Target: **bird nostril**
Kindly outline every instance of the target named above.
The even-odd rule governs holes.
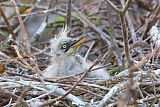
[[[87,40],[83,37],[81,38],[80,38],[77,40],[75,40],[72,46],[72,47],[76,48],[80,46],[80,45],[86,41]]]

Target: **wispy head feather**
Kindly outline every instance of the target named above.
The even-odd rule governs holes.
[[[51,40],[50,44],[51,42],[51,53],[59,51],[59,46],[58,48],[59,44],[63,43],[63,42],[68,40],[71,39],[71,38],[67,36],[70,31],[69,27],[68,26],[64,26],[57,35],[54,35],[56,36],[52,39]]]
[[[64,26],[60,31],[57,36],[56,34],[55,37],[56,38],[63,37],[67,37],[67,36],[70,31],[69,27],[68,26]]]

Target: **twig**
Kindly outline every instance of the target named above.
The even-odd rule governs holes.
[[[20,24],[21,29],[23,33],[21,33],[25,35],[22,36],[21,34],[22,39],[21,37],[22,41],[22,42],[26,48],[26,52],[29,54],[31,54],[30,45],[28,39],[28,35],[25,29],[25,28],[22,18],[20,16],[19,10],[17,6],[16,7],[16,2],[13,0],[11,0],[11,4],[12,3],[17,16]]]
[[[115,5],[109,0],[104,0],[111,6],[112,6],[115,11],[119,13],[120,9],[117,8],[116,5]]]
[[[133,71],[139,68],[149,61],[152,57],[159,53],[160,49],[160,44],[159,46],[152,51],[152,52],[147,55],[146,54],[146,58],[145,56],[141,61],[140,60],[138,64],[135,64],[129,68],[129,70]]]
[[[137,100],[136,99],[137,103],[142,103],[150,101],[155,99],[155,96],[151,97],[150,97],[142,99]],[[107,106],[112,107],[117,105],[117,101],[116,103],[109,104],[109,105]],[[158,94],[157,97],[158,98],[160,98],[160,94]],[[157,99],[157,100],[158,100],[159,99]]]
[[[110,47],[117,60],[117,64],[119,68],[120,71],[124,70],[124,68],[122,62],[122,53],[121,55],[120,50],[117,43],[116,42],[116,38],[115,37],[116,35],[114,30],[112,18],[111,9],[109,5],[107,4],[109,3],[106,3],[107,11],[107,15],[109,26],[110,41],[110,45],[111,43]]]
[[[121,11],[123,15],[124,15],[129,7],[130,4],[132,0],[127,0],[126,4],[124,5],[122,10]]]
[[[12,106],[14,107],[20,106],[20,103],[23,99],[23,97],[25,94],[30,88],[30,86],[29,86],[25,87],[25,88],[21,93],[15,104],[15,105]]]
[[[46,102],[39,106],[41,107],[45,107],[45,106],[53,103],[57,101],[62,99],[68,95],[78,84],[87,74],[87,72],[85,72],[81,77],[80,79],[79,77],[79,79],[70,89],[66,91],[66,93],[52,100]],[[80,106],[81,106],[81,105],[80,104]],[[84,105],[83,104],[83,106],[84,106]]]
[[[118,91],[123,87],[124,87],[124,84],[121,84],[113,86],[110,90],[104,97],[97,106],[98,107],[104,107],[106,102],[112,98],[110,97],[113,97],[117,92]]]
[[[95,43],[95,41],[93,41],[85,55],[84,59],[87,61],[87,56],[88,58],[89,53],[93,47],[93,46]]]
[[[30,8],[35,7],[34,5],[30,4],[17,3],[15,4],[19,7],[32,7]],[[12,5],[7,2],[1,2],[0,5],[9,7],[13,7],[13,5]],[[36,8],[42,9],[46,9],[46,7],[42,6],[40,6],[36,5]]]
[[[4,59],[9,59],[10,57],[1,51],[0,52],[0,56],[6,58]]]
[[[28,63],[29,62],[25,61],[23,57],[20,53],[17,46],[15,45],[13,45],[13,46],[15,50],[17,55],[22,62],[30,69],[36,73],[36,70],[31,67]]]
[[[22,14],[19,16],[23,17],[36,15],[49,13],[52,12],[56,12],[57,10],[56,6],[55,8],[47,10],[42,11],[38,11],[25,14]]]
[[[125,53],[127,61],[128,61],[129,67],[132,65],[130,65],[131,63],[131,58],[129,50],[128,36],[128,30],[127,29],[125,20],[123,12],[120,12],[120,15],[119,13],[121,22],[122,32],[123,37],[124,47]]]
[[[156,25],[154,24],[158,21],[158,17],[157,16],[160,12],[160,1],[158,0],[157,1],[157,5],[153,11],[149,16],[150,17],[146,19],[145,22],[145,24],[141,27],[144,29],[142,33],[142,37],[144,37],[149,29],[154,25]]]
[[[71,27],[71,5],[72,1],[70,0],[68,0],[67,13],[66,25],[69,27]]]
[[[20,97],[12,93],[1,88],[0,89],[1,97],[13,98],[13,100],[16,100]],[[23,98],[21,104],[22,102],[25,107],[30,107],[28,105],[24,100]],[[3,106],[2,104],[1,106]]]
[[[93,61],[93,63],[88,70],[85,70],[87,71],[83,73],[83,74],[78,80],[70,89],[66,91],[66,93],[56,98],[46,102],[39,106],[41,107],[45,107],[45,106],[53,103],[64,98],[65,97],[77,86],[80,81],[81,83],[81,81],[87,74],[97,62],[97,61],[96,59],[94,63]],[[83,106],[85,105],[81,105],[79,106]]]
[[[85,25],[88,24],[86,25],[90,27],[100,34],[101,38],[105,41],[106,41],[109,46],[110,44],[110,40],[109,42],[110,39],[111,38],[100,29],[96,27],[93,23],[91,23],[85,15],[79,11],[76,7],[72,5],[73,8],[79,15],[78,19],[79,18],[82,22],[86,22],[84,23]],[[77,17],[76,15],[75,17]]]
[[[125,16],[128,23],[127,23],[130,31],[131,33],[132,39],[134,43],[137,41],[137,38],[134,26],[133,25],[129,16],[128,12],[127,10]],[[126,5],[124,3],[126,2],[123,0],[120,1],[123,6]]]
[[[8,20],[4,12],[3,11],[2,7],[1,6],[0,4],[0,13],[2,16],[4,20],[8,27],[8,29],[10,32],[12,36],[13,40],[16,40],[16,36],[14,32],[13,33],[13,29]]]

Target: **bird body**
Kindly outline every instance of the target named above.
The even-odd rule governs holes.
[[[51,40],[51,51],[52,57],[50,61],[50,65],[46,68],[43,74],[44,77],[56,77],[67,76],[81,73],[86,71],[89,67],[90,63],[86,62],[84,58],[83,58],[78,54],[76,54],[76,51],[79,45],[81,45],[85,40],[85,38],[83,38],[76,40],[72,38],[67,37],[67,35],[69,31],[67,27],[65,27],[62,31]],[[103,69],[99,69],[89,73],[88,76],[89,77],[98,78],[96,77],[104,79],[109,78],[109,74]]]
[[[83,63],[81,57],[82,56],[76,55],[77,56],[70,55],[72,56],[60,57],[56,56],[51,58],[51,62],[49,63],[51,63],[47,68],[44,73],[43,76],[48,77],[58,77],[71,75],[76,74],[82,73],[84,70],[83,64],[81,63]]]

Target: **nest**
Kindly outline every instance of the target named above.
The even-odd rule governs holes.
[[[69,1],[65,3],[62,1],[44,1],[33,3],[16,2],[11,0],[12,4],[5,2],[1,2],[0,9],[1,15],[4,20],[0,19],[0,39],[1,37],[0,46],[0,106],[7,106],[40,107],[72,107],[76,106],[87,107],[104,107],[102,106],[112,107],[116,106],[123,107],[126,105],[131,106],[159,106],[160,104],[159,97],[160,99],[160,61],[159,52],[160,48],[159,43],[160,33],[159,26],[160,0],[154,0],[147,1],[143,0],[126,0],[116,1],[104,0],[106,1],[98,0],[94,0],[86,2],[85,0],[79,1]],[[51,56],[49,43],[51,38],[57,33],[59,29],[63,27],[64,23],[70,26],[71,30],[68,36],[75,38],[84,36],[89,41],[81,46],[78,51],[80,55],[93,62],[89,69],[78,75],[73,75],[64,77],[48,78],[41,76],[43,71],[49,63],[49,60]],[[107,80],[103,80],[95,78],[87,78],[86,76],[97,63],[102,66],[96,69],[105,68],[107,72],[112,76]],[[13,16],[17,16],[18,20],[13,17],[10,18],[5,14],[12,8],[15,12]],[[19,9],[22,7],[26,8],[24,13],[24,11],[20,14]],[[7,33],[3,32],[8,29]],[[4,36],[11,34],[10,36]]]

